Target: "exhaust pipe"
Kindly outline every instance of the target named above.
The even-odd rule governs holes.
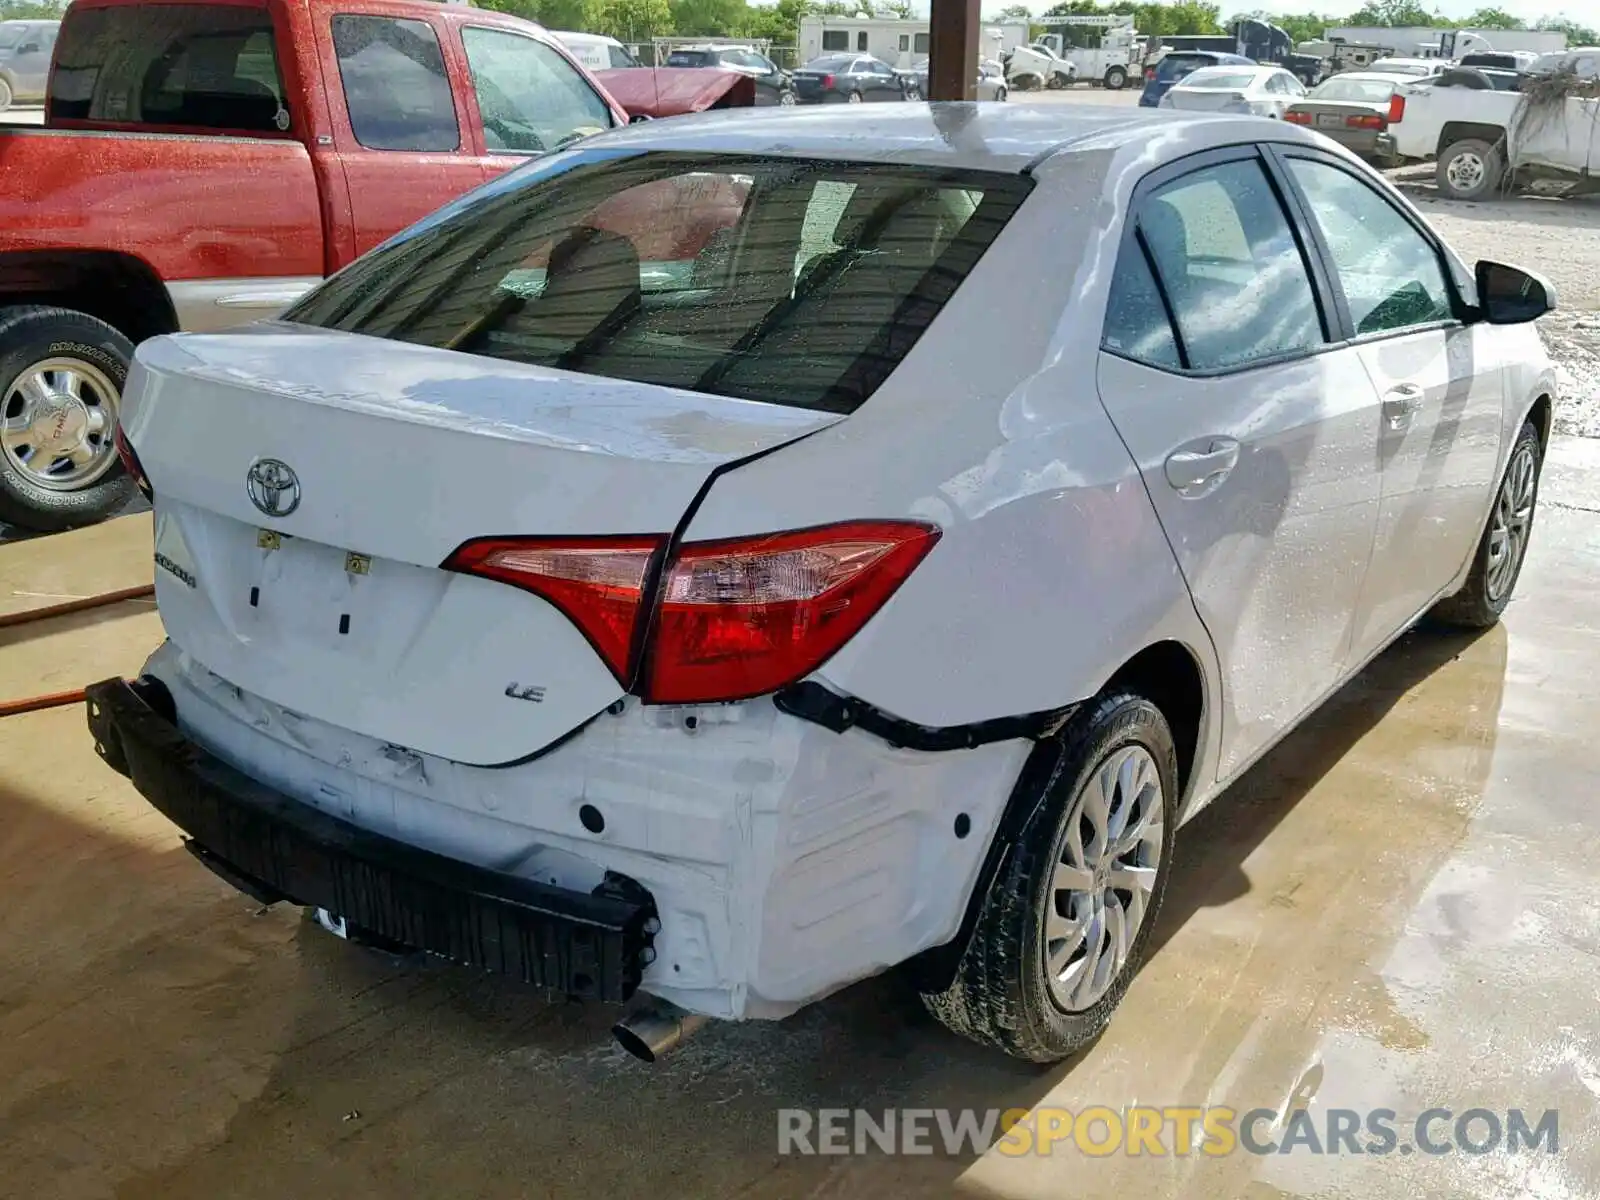
[[[615,1024],[612,1029],[613,1036],[621,1047],[638,1059],[648,1063],[654,1063],[681,1045],[711,1019],[703,1015],[690,1013],[667,1001],[653,998],[649,1002]]]

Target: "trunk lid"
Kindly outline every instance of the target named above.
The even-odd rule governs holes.
[[[468,763],[499,764],[527,757],[572,731],[625,693],[578,628],[551,603],[506,584],[438,569],[461,543],[484,536],[609,536],[671,533],[715,468],[776,447],[842,419],[836,415],[518,364],[396,342],[279,325],[224,335],[158,338],[141,346],[123,405],[123,428],[156,491],[157,600],[171,640],[218,676],[283,708],[404,747]],[[251,471],[268,460],[293,473],[292,488],[281,470]]]

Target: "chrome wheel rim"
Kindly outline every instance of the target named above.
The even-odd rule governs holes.
[[[1043,945],[1047,982],[1054,1002],[1066,1012],[1082,1012],[1099,1002],[1122,974],[1150,908],[1165,838],[1164,794],[1157,764],[1144,746],[1122,747],[1101,761],[1072,802],[1055,855],[1044,918]]]
[[[862,97],[860,93],[850,93],[847,99],[849,103],[862,103]]]
[[[1513,454],[1496,500],[1490,524],[1486,586],[1488,600],[1498,602],[1508,593],[1517,575],[1528,541],[1535,499],[1536,469],[1535,455],[1531,446],[1524,444]]]
[[[796,104],[796,97],[792,91],[784,91],[780,93],[779,102],[781,106],[792,106]]]
[[[114,439],[119,392],[102,370],[78,358],[51,357],[25,368],[0,392],[0,445],[12,467],[33,484],[51,491],[73,491],[92,483],[107,472],[116,458]]]
[[[1471,152],[1463,152],[1452,159],[1446,169],[1446,175],[1453,189],[1464,191],[1471,191],[1480,187],[1486,175],[1486,166],[1483,160],[1478,154]]]

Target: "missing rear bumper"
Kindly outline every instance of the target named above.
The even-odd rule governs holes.
[[[264,904],[283,900],[330,911],[390,941],[578,998],[622,1002],[635,992],[649,949],[656,905],[648,892],[631,880],[612,875],[591,895],[477,867],[365,830],[284,795],[235,770],[184,736],[160,701],[166,690],[141,692],[119,678],[86,688],[89,726],[101,756],[190,837],[189,850],[217,875]]]

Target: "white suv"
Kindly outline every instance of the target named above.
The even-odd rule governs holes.
[[[1401,196],[1346,152],[1296,127],[1227,115],[906,105],[867,114],[806,110],[781,123],[738,113],[633,127],[542,158],[444,209],[324,283],[279,321],[236,333],[158,338],[141,346],[123,406],[124,458],[154,499],[157,597],[169,638],[136,681],[91,688],[88,716],[101,754],[190,835],[196,855],[251,894],[323,909],[325,923],[602,1001],[648,993],[683,1014],[775,1019],[860,978],[909,961],[934,1013],[953,1028],[1031,1060],[1059,1059],[1105,1025],[1149,939],[1179,826],[1430,607],[1468,625],[1493,623],[1509,599],[1528,541],[1553,383],[1533,321],[1551,304],[1541,282],[1508,266],[1463,267]]]

